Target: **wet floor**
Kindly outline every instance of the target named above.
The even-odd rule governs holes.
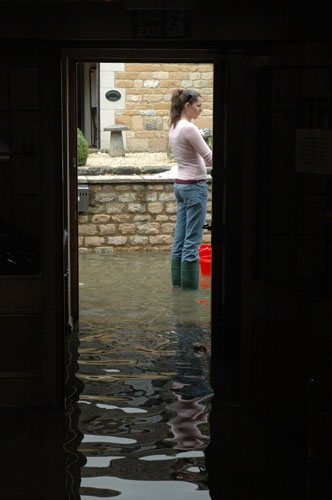
[[[297,410],[283,412],[277,411],[270,398],[250,406],[238,396],[238,378],[240,371],[214,355],[212,361],[213,380],[216,393],[212,398],[209,382],[209,358],[210,300],[209,279],[203,276],[200,290],[185,293],[170,286],[168,254],[127,254],[106,256],[81,255],[80,262],[81,339],[79,347],[76,327],[66,341],[66,407],[48,409],[36,408],[2,408],[0,414],[0,497],[9,500],[83,500],[101,499],[142,500],[230,499],[239,500],[325,500],[331,497],[330,462],[323,462],[331,455],[327,452],[308,468],[306,430]],[[79,365],[77,364],[78,346],[80,351]]]
[[[210,322],[210,281],[208,276],[201,275],[199,291],[185,291],[172,288],[170,280],[170,256],[168,252],[149,253],[136,252],[108,255],[81,255],[79,264],[80,274],[80,328],[79,369],[76,376],[85,384],[79,400],[80,411],[79,428],[84,435],[79,450],[87,460],[81,471],[80,500],[118,497],[124,500],[210,499],[204,453],[209,442],[209,415],[212,393],[209,382]]]

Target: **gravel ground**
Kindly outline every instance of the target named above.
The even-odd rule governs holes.
[[[126,153],[124,157],[110,157],[108,153],[103,153],[100,152],[96,153],[90,153],[85,167],[105,167],[132,166],[136,167],[157,166],[165,166],[170,168],[177,163],[173,160],[168,159],[166,152],[148,153]]]

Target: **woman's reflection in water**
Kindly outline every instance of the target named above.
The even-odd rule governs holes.
[[[202,433],[199,427],[202,424],[208,425],[208,417],[209,411],[206,405],[206,398],[205,396],[188,399],[184,396],[175,392],[176,383],[172,387],[178,399],[178,400],[168,405],[167,408],[176,412],[176,416],[171,419],[168,424],[172,433],[173,437],[166,440],[174,443],[173,449],[178,450],[193,450],[207,447],[209,436]]]
[[[170,437],[165,440],[173,444],[173,448],[176,452],[199,450],[204,451],[209,441],[208,423],[212,390],[208,383],[208,367],[209,337],[209,325],[199,325],[195,319],[195,311],[202,306],[199,302],[199,292],[195,291],[185,292],[178,290],[174,290],[173,299],[174,330],[178,335],[178,344],[174,361],[174,367],[175,375],[170,389],[174,395],[175,400],[167,405],[167,408],[176,414],[168,422],[170,429]],[[197,459],[193,457],[178,458],[172,466],[171,477],[178,480],[193,481],[197,482],[197,471],[194,475],[190,470],[194,467],[202,472],[201,467],[197,468]]]

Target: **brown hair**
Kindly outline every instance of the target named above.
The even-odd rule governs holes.
[[[201,97],[199,93],[193,90],[187,89],[188,90],[179,89],[174,90],[171,98],[170,121],[170,125],[176,126],[176,125],[180,118],[185,105],[187,102],[192,103],[196,101],[200,97]]]

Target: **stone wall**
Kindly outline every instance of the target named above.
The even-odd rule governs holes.
[[[107,149],[109,144],[109,132],[104,132],[103,128],[115,123],[128,126],[128,131],[124,133],[126,149],[129,152],[149,152],[166,151],[168,145],[169,115],[171,94],[175,88],[195,89],[202,95],[203,105],[203,111],[195,123],[200,128],[208,128],[212,130],[213,90],[213,64],[163,63],[101,63],[100,68],[100,98],[101,120],[101,149]],[[105,95],[109,89],[118,90],[121,94],[121,100],[112,103],[106,100]]]
[[[85,212],[79,214],[79,252],[109,253],[115,251],[130,251],[142,249],[151,251],[164,250],[170,250],[172,245],[176,218],[176,204],[173,191],[173,180],[148,176],[136,179],[131,176],[115,176],[111,177],[103,176],[93,176],[89,177],[79,177],[79,184],[89,184],[89,209]],[[207,222],[211,222],[211,183],[209,178],[209,196]],[[204,243],[210,243],[210,232],[206,230],[204,236]]]

